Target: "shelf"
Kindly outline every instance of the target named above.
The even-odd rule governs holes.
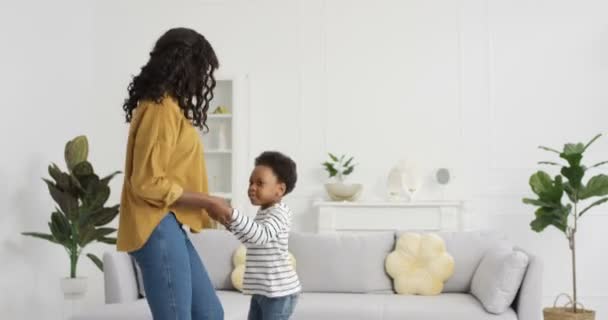
[[[228,149],[217,149],[213,150],[205,150],[204,153],[209,155],[213,154],[224,155],[228,155],[232,153],[232,150]]]
[[[232,114],[208,114],[208,118],[206,119],[232,119]]]
[[[227,192],[210,192],[210,195],[217,197],[223,198],[226,199],[232,199],[232,194]]]
[[[370,201],[362,202],[358,202],[322,201],[318,201],[314,203],[315,206],[320,207],[342,207],[346,208],[350,207],[367,208],[429,208],[450,207],[454,207],[458,208],[463,206],[462,201],[456,201],[424,201],[402,202],[374,202]]]

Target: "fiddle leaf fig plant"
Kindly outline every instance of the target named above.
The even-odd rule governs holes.
[[[51,214],[48,224],[50,233],[30,232],[25,232],[21,234],[45,240],[64,247],[70,259],[70,277],[75,278],[77,274],[77,263],[85,247],[96,241],[108,244],[115,244],[117,239],[110,235],[115,232],[116,228],[106,227],[119,214],[119,205],[105,206],[110,194],[109,183],[114,176],[121,172],[117,171],[105,177],[101,178],[96,174],[91,163],[87,162],[89,148],[86,136],[79,136],[65,144],[65,159],[67,171],[63,171],[54,163],[48,166],[48,173],[52,179],[43,178],[50,194],[57,206]],[[103,262],[95,255],[89,252],[86,256],[103,272]]]
[[[539,148],[548,152],[557,154],[561,160],[560,162],[548,161],[542,161],[538,164],[556,166],[560,173],[552,177],[545,171],[539,170],[530,177],[529,184],[536,198],[524,198],[522,202],[536,207],[535,218],[530,225],[533,231],[541,232],[551,225],[566,235],[571,253],[572,263],[572,276],[573,286],[572,305],[573,310],[576,314],[578,305],[577,296],[576,265],[576,236],[580,219],[592,209],[608,201],[608,176],[601,173],[595,174],[585,182],[586,174],[592,174],[593,170],[607,164],[608,160],[586,167],[582,162],[583,157],[588,148],[602,135],[599,134],[586,144],[580,143],[566,143],[561,151],[552,148],[541,146]]]

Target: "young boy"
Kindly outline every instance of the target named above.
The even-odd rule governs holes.
[[[293,313],[301,288],[299,279],[289,260],[288,243],[292,214],[289,208],[282,202],[282,198],[293,190],[297,179],[296,164],[288,157],[278,152],[272,152],[266,151],[256,158],[255,165],[250,177],[248,195],[252,204],[261,207],[254,218],[248,217],[236,209],[232,209],[223,199],[211,197],[203,201],[205,206],[211,217],[223,224],[247,246],[246,265],[243,286],[244,293],[252,295],[248,320],[288,320]]]

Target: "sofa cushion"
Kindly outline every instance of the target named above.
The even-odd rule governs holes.
[[[388,255],[385,263],[388,274],[393,278],[395,291],[400,294],[437,295],[441,293],[445,282],[453,273],[454,267],[454,259],[446,252],[444,240],[436,234],[432,233],[421,234],[417,233],[405,233],[397,241],[395,250]]]
[[[471,286],[471,293],[478,298],[486,310],[491,313],[499,314],[505,311],[513,302],[520,287],[528,265],[529,259],[527,255],[520,251],[511,249],[511,247],[500,246],[487,251],[474,275]]]
[[[143,275],[141,269],[136,260],[133,256],[130,256],[132,260],[134,270],[136,278],[139,297],[144,297],[146,296],[143,279]]]
[[[391,280],[386,273],[384,266],[384,259],[394,247],[394,234],[390,232],[378,232],[376,233],[333,233],[323,234],[301,233],[292,233],[289,242],[290,251],[294,254],[298,262],[297,270],[304,292],[344,292],[351,293],[392,292]]]
[[[378,320],[517,320],[517,314],[511,309],[499,315],[488,314],[477,300],[469,294],[443,294],[436,296],[413,296],[370,294],[320,293],[303,293],[300,298],[293,317],[294,320],[340,320],[344,319],[355,320],[367,320],[371,319]]]
[[[84,311],[71,317],[70,320],[152,320],[152,316],[147,303],[145,299],[140,299],[134,302],[119,304],[109,304],[88,308]],[[225,320],[239,320],[246,319],[249,307],[250,297],[235,291],[223,291],[219,290],[217,293],[224,309]]]
[[[234,290],[231,279],[231,273],[233,268],[232,261],[232,257],[234,252],[241,244],[235,236],[226,230],[204,229],[201,233],[195,234],[190,234],[190,239],[200,256],[214,286],[218,290]]]
[[[437,234],[445,240],[446,250],[454,259],[455,266],[454,273],[446,282],[443,289],[443,293],[469,293],[472,279],[475,272],[486,250],[490,248],[506,242],[505,237],[497,232],[483,231],[476,231],[472,232],[438,232]],[[398,237],[402,234],[409,231],[400,231],[395,235]]]

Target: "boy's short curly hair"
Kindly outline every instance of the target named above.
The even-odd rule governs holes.
[[[262,165],[271,168],[278,180],[286,185],[285,195],[289,194],[295,187],[297,180],[297,176],[296,163],[289,157],[277,151],[265,151],[255,159],[255,166],[259,166]]]

